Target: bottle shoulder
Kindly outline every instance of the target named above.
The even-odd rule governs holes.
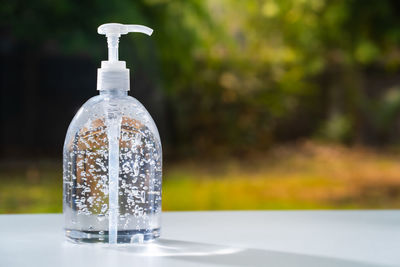
[[[82,106],[83,112],[90,112],[96,109],[101,108],[107,108],[111,105],[116,107],[120,112],[125,112],[136,111],[140,112],[145,111],[147,112],[146,108],[135,98],[131,96],[127,95],[121,96],[116,96],[110,97],[106,95],[98,95],[92,97],[85,102]]]
[[[133,121],[149,129],[156,138],[160,141],[158,130],[151,116],[144,106],[135,98],[127,95],[121,96],[114,96],[110,97],[106,95],[97,95],[87,100],[77,112],[70,124],[67,132],[66,141],[74,136],[79,130],[86,128],[91,128],[95,125],[105,123],[110,114],[116,115],[121,117],[122,121]]]
[[[151,117],[145,107],[135,98],[127,95],[125,96],[110,97],[102,95],[98,95],[90,98],[86,101],[78,111],[75,116],[75,118],[80,118],[89,119],[95,117],[100,117],[105,116],[111,112],[119,114],[121,116],[130,116],[138,118],[146,119],[147,117]]]

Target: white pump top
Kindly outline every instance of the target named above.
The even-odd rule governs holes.
[[[126,34],[130,32],[140,32],[146,34],[150,36],[154,31],[150,28],[145,26],[139,25],[127,25],[115,23],[107,23],[109,24],[104,24],[98,27],[98,33],[106,35],[107,39],[108,47],[108,61],[102,61],[101,66],[98,70],[97,85],[97,90],[122,89],[120,90],[130,91],[129,71],[126,67],[125,61],[118,61],[118,45],[120,36]]]

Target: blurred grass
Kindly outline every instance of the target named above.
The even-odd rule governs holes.
[[[301,144],[278,147],[264,154],[254,154],[241,158],[230,158],[207,160],[195,160],[165,164],[165,171],[163,183],[163,210],[193,210],[288,209],[329,209],[400,208],[400,154],[396,152],[382,152],[360,147],[348,148],[336,145],[317,144],[312,142],[306,142]],[[1,163],[0,168],[0,213],[38,213],[62,211],[62,188],[61,165],[53,162],[39,161],[31,164],[11,163]]]

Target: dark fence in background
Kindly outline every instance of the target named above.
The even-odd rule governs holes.
[[[96,89],[97,69],[101,64],[89,56],[81,55],[68,56],[45,51],[28,45],[14,42],[9,39],[1,38],[0,43],[1,49],[0,84],[0,158],[18,158],[44,156],[61,158],[64,139],[68,126],[76,112],[89,98],[98,94]],[[163,138],[167,136],[165,125],[166,115],[164,111],[165,104],[161,91],[157,89],[150,76],[137,65],[135,70],[131,70],[131,89],[129,93],[143,103],[153,117]]]

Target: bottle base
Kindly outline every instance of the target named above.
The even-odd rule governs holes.
[[[151,230],[130,230],[118,231],[117,240],[117,244],[130,244],[128,243],[137,244],[150,242],[156,239],[160,236],[160,228],[156,228]],[[108,231],[84,231],[69,229],[65,229],[65,233],[67,240],[76,243],[109,243],[109,238]]]

